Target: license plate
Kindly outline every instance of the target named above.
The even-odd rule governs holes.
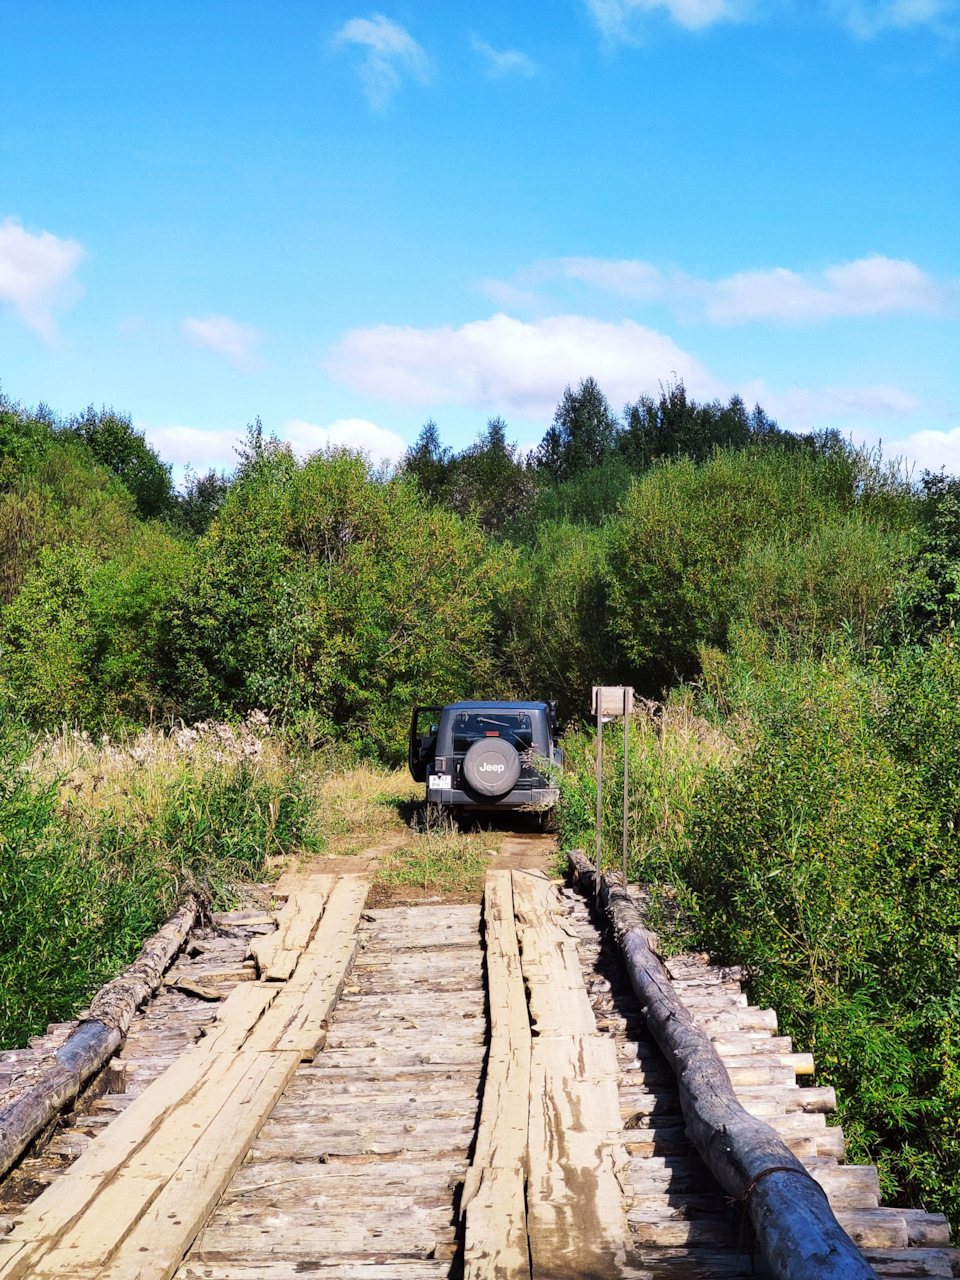
[[[439,774],[431,776],[429,784],[432,789],[452,789],[452,779],[451,775]]]

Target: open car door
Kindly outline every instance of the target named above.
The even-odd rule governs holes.
[[[411,775],[415,781],[422,783],[426,780],[427,767],[435,754],[437,731],[440,714],[443,708],[438,706],[418,706],[413,707],[409,736],[408,751],[408,763]]]

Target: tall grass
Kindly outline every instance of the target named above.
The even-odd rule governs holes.
[[[708,767],[732,759],[737,750],[731,735],[695,712],[689,692],[679,692],[665,704],[643,703],[631,719],[629,759],[629,814],[628,875],[644,880],[682,845],[688,817]],[[596,836],[596,731],[578,728],[564,735],[565,770],[561,780],[561,800],[558,817],[562,847],[586,846],[592,859]],[[603,764],[602,855],[605,866],[619,866],[622,854],[623,793],[623,721],[619,720],[604,728]]]
[[[120,745],[67,733],[39,744],[20,727],[7,724],[0,735],[0,1046],[17,1046],[51,1022],[71,1017],[101,983],[119,972],[188,888],[199,892],[213,909],[233,905],[245,882],[264,876],[273,860],[301,848],[317,847],[311,778],[267,738],[265,719],[239,727],[203,725],[165,736],[154,730]]]
[[[771,658],[764,647],[709,664],[712,694],[700,697],[704,710],[726,708],[723,734],[684,707],[635,732],[631,873],[646,881],[659,914],[655,922],[672,947],[706,949],[719,959],[748,966],[752,999],[777,1009],[783,1030],[816,1056],[819,1083],[835,1085],[850,1159],[878,1164],[884,1195],[898,1203],[941,1211],[960,1226],[960,1075],[956,1067],[960,1014],[957,986],[960,928],[960,652],[949,633],[922,649],[902,650],[888,659],[856,660],[857,646],[837,641],[819,658]],[[587,843],[593,838],[593,745],[590,734],[567,739],[572,776],[564,783],[561,825],[566,839]],[[605,861],[619,858],[618,752],[611,741],[609,791],[603,819]]]

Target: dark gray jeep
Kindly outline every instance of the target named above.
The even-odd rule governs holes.
[[[540,811],[545,823],[559,796],[555,774],[562,762],[562,753],[557,746],[556,703],[548,702],[464,701],[441,707],[416,706],[413,710],[409,739],[409,767],[414,780],[426,783],[426,802],[459,808],[478,810],[524,809]]]

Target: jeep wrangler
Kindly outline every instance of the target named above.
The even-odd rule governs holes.
[[[491,810],[520,809],[540,811],[542,825],[546,825],[559,796],[554,772],[562,763],[562,752],[557,746],[556,702],[463,701],[441,707],[414,706],[410,727],[408,761],[413,779],[426,784],[426,801],[455,809]]]

